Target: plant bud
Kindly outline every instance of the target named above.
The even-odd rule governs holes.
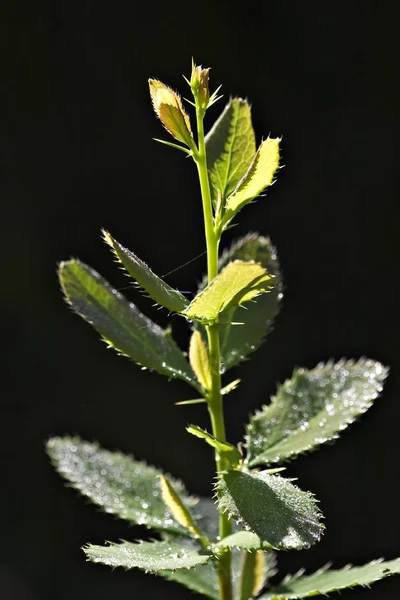
[[[180,96],[169,87],[159,81],[154,79],[149,79],[149,85],[152,102],[155,112],[168,132],[176,139],[191,148],[193,145],[193,135],[191,129],[189,117],[183,108]]]
[[[204,69],[200,66],[195,66],[193,63],[190,85],[194,96],[202,108],[204,109],[208,108],[210,96],[209,91],[209,68]]]

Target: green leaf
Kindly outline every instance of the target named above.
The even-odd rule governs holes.
[[[251,473],[236,471],[228,471],[222,474],[218,483],[220,508],[239,523],[259,536],[261,540],[276,549],[287,550],[307,548],[319,540],[323,530],[323,526],[320,521],[322,516],[317,507],[315,498],[310,493],[302,491],[289,480],[277,475],[270,475],[264,472]]]
[[[272,549],[272,547],[265,543],[260,540],[259,536],[254,533],[250,531],[238,531],[222,539],[217,543],[217,547],[226,548],[234,548],[241,549],[249,551],[254,551],[259,550],[263,548]]]
[[[260,597],[259,600],[291,600],[317,596],[344,589],[359,586],[369,586],[373,583],[391,575],[400,574],[400,559],[396,559],[389,561],[375,561],[360,567],[353,567],[349,565],[343,569],[339,570],[329,569],[329,565],[310,575],[305,575],[301,572],[294,576],[289,576],[284,579],[283,582]]]
[[[282,385],[270,404],[252,417],[247,428],[246,442],[248,453],[246,462],[251,466],[281,462],[294,457],[303,452],[311,450],[323,443],[337,438],[344,429],[369,408],[382,390],[388,370],[378,362],[362,358],[358,362],[341,360],[337,363],[329,362],[325,365],[321,364],[310,370],[302,369],[295,370],[293,376]]]
[[[182,314],[189,319],[211,324],[217,321],[219,314],[231,307],[235,308],[253,299],[260,294],[267,292],[272,289],[275,283],[274,278],[259,264],[251,261],[247,262],[236,260],[228,264],[207,287],[196,296],[189,306]]]
[[[173,571],[162,571],[158,574],[162,576],[167,580],[174,581],[182,585],[191,590],[209,598],[212,600],[219,600],[219,590],[218,577],[213,562],[210,561],[209,564],[197,566],[192,569],[181,569]]]
[[[118,452],[112,452],[102,449],[96,444],[83,441],[78,438],[51,438],[47,444],[47,451],[58,472],[78,490],[107,513],[113,514],[127,521],[155,529],[189,537],[188,531],[176,522],[162,500],[160,478],[162,472],[142,462],[135,461],[130,457]],[[186,507],[190,508],[196,504],[196,500],[189,497],[181,482],[169,478],[178,492]]]
[[[180,292],[172,288],[164,281],[160,278],[139,258],[134,253],[127,249],[114,239],[107,231],[103,231],[104,240],[109,244],[117,258],[131,277],[144,289],[155,302],[172,311],[180,312],[188,306],[189,302]]]
[[[89,561],[96,563],[100,563],[112,567],[123,567],[126,569],[138,568],[149,572],[156,573],[164,570],[189,569],[201,564],[207,563],[211,559],[211,554],[191,546],[183,545],[177,542],[163,541],[145,542],[133,543],[124,541],[123,543],[106,546],[89,545],[84,547],[84,551]]]
[[[262,193],[265,189],[273,183],[275,174],[279,166],[279,139],[269,138],[262,142],[255,156],[246,173],[240,181],[235,189],[227,199],[224,208],[224,212],[221,225],[224,230],[237,213],[247,204]]]
[[[164,330],[141,313],[134,304],[129,302],[94,270],[77,260],[72,260],[60,263],[59,272],[60,283],[67,300],[74,310],[95,328],[107,344],[121,354],[130,358],[143,367],[154,370],[169,377],[176,377],[182,379],[200,391],[201,390],[187,360],[172,338],[169,330]]]
[[[213,201],[216,202],[219,194],[223,201],[234,190],[241,179],[246,173],[256,153],[255,136],[251,120],[251,108],[247,101],[240,98],[234,98],[229,101],[224,110],[205,138],[208,167],[212,191]]]
[[[199,331],[195,330],[192,334],[189,347],[189,360],[192,368],[198,380],[205,390],[210,390],[212,382],[211,379],[211,370],[208,349]]]
[[[219,263],[219,270],[224,269],[228,263],[235,260],[259,262],[269,273],[275,277],[273,286],[269,293],[260,295],[247,305],[245,311],[240,307],[234,307],[221,315],[220,340],[222,367],[224,372],[236,365],[248,355],[259,347],[272,327],[274,319],[279,311],[282,294],[282,284],[276,252],[269,239],[255,233],[251,233],[235,242],[230,249],[222,254]],[[232,326],[231,322],[243,321],[243,326]]]
[[[187,431],[193,435],[202,439],[203,439],[221,455],[225,456],[232,466],[238,464],[242,461],[242,456],[237,448],[233,445],[227,442],[224,442],[216,438],[208,432],[195,425],[190,425],[186,427]]]

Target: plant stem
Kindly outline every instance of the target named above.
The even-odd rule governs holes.
[[[204,135],[204,128],[203,123],[204,113],[198,108],[196,108],[197,127],[198,135],[198,152],[195,161],[197,166],[200,184],[203,208],[204,224],[206,241],[207,255],[207,264],[208,282],[215,278],[218,273],[218,254],[219,240],[214,230],[212,203],[210,189],[207,167],[207,162]]]
[[[200,183],[203,208],[204,222],[207,251],[207,261],[208,283],[212,281],[218,273],[218,262],[219,234],[215,231],[213,219],[213,211],[208,174],[203,122],[204,112],[196,106],[197,129],[198,135],[198,151],[194,157],[198,171]],[[221,362],[219,332],[219,324],[215,323],[206,327],[208,339],[208,343],[211,371],[211,387],[208,405],[213,435],[221,441],[226,441],[226,437],[221,389]],[[219,600],[232,600],[231,553],[228,549],[218,560],[217,566],[219,585]],[[220,513],[219,520],[219,538],[225,537],[231,533],[231,525],[227,514]],[[229,466],[224,458],[223,459],[216,450],[215,456],[217,477]]]

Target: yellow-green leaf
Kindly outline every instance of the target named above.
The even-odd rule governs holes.
[[[273,183],[275,174],[279,166],[279,138],[267,138],[260,146],[248,170],[232,193],[227,199],[224,209],[224,214],[222,220],[222,226],[225,228],[237,213],[247,204],[262,193],[265,189]]]
[[[272,289],[275,283],[274,278],[259,264],[252,261],[243,261],[237,260],[228,264],[206,288],[197,295],[191,303],[182,313],[189,319],[210,324],[217,321],[219,314],[228,308],[241,305],[246,302],[251,300],[260,294],[267,292]]]
[[[211,371],[208,350],[199,330],[195,330],[192,335],[189,348],[189,361],[196,376],[201,385],[207,390],[211,390]]]
[[[225,441],[221,441],[208,432],[195,425],[190,425],[186,427],[188,432],[197,437],[203,439],[221,455],[224,455],[229,461],[232,466],[239,464],[242,460],[242,456],[238,449],[233,445]]]
[[[191,533],[194,537],[199,538],[203,537],[198,527],[197,527],[189,510],[182,501],[178,493],[165,475],[160,475],[160,482],[162,498],[165,504],[172,516],[177,522]]]
[[[256,153],[255,136],[251,119],[251,107],[246,100],[239,98],[232,98],[205,138],[209,174],[214,202],[221,196],[222,202],[233,192],[239,182],[246,173]]]
[[[158,80],[150,78],[149,83],[150,93],[154,109],[157,115],[166,129],[174,138],[190,147],[193,147],[193,135],[191,129],[189,117],[183,107],[181,99],[179,95],[169,87]]]

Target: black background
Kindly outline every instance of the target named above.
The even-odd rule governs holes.
[[[86,563],[79,546],[143,533],[99,512],[65,485],[50,467],[43,444],[50,435],[70,433],[130,452],[183,478],[192,492],[208,495],[213,474],[212,453],[183,429],[188,421],[207,426],[205,410],[197,407],[176,408],[172,403],[187,396],[186,385],[143,371],[105,348],[94,332],[67,309],[60,295],[55,271],[57,262],[72,255],[90,263],[119,288],[128,285],[99,236],[103,226],[163,275],[204,251],[200,202],[194,167],[182,154],[153,142],[152,137],[167,137],[153,113],[148,99],[147,78],[154,75],[188,95],[181,73],[189,74],[191,57],[212,69],[213,88],[222,82],[225,99],[231,94],[247,96],[252,103],[257,135],[283,135],[283,169],[268,195],[242,213],[238,227],[225,236],[225,244],[252,229],[269,235],[278,249],[287,288],[283,308],[268,343],[234,374],[243,378],[242,385],[229,402],[227,421],[231,442],[240,440],[248,413],[263,404],[296,365],[313,366],[322,359],[368,355],[390,365],[391,373],[384,396],[340,441],[290,465],[286,473],[299,478],[302,487],[316,492],[326,517],[327,532],[322,542],[308,551],[281,556],[282,574],[304,566],[312,570],[332,559],[335,566],[400,555],[399,484],[399,353],[397,319],[398,293],[398,160],[397,19],[389,2],[173,2],[58,2],[3,5],[2,44],[5,109],[2,113],[2,269],[3,367],[2,402],[0,598],[16,600],[135,598],[188,598],[191,594],[176,585],[136,572],[112,571]],[[172,286],[193,291],[205,268],[204,256],[166,277]],[[347,591],[342,597],[377,599],[400,591],[400,579],[393,578],[366,590]],[[168,321],[137,292],[129,289],[126,294],[163,325]],[[185,327],[175,318],[172,326],[181,345],[188,343]],[[222,101],[210,111],[209,125],[224,106]]]

